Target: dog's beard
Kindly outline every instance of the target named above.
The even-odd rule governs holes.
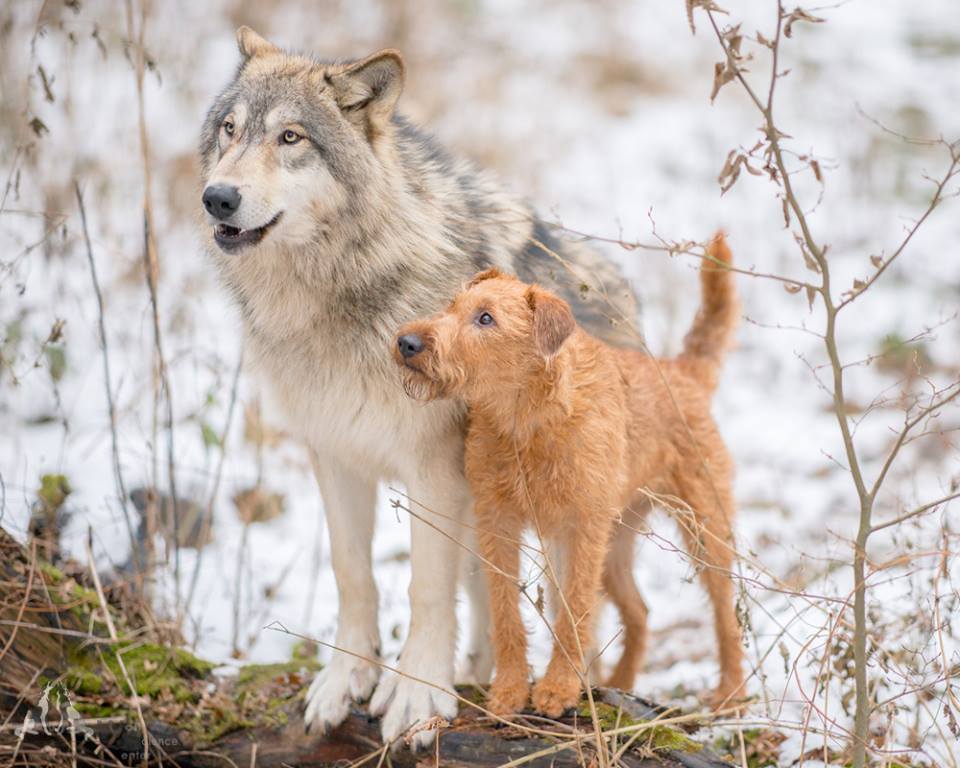
[[[408,368],[403,368],[401,378],[403,388],[408,397],[420,402],[429,402],[446,396],[445,389],[441,383],[428,377],[424,373]]]
[[[464,378],[463,371],[458,370],[449,372],[449,375],[440,375],[434,371],[410,368],[405,366],[402,370],[401,376],[403,388],[406,394],[413,399],[422,402],[457,397],[463,388]]]

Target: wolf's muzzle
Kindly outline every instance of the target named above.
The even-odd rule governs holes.
[[[242,198],[238,188],[234,186],[220,184],[206,187],[202,197],[203,205],[209,214],[222,221],[228,220],[239,208]]]

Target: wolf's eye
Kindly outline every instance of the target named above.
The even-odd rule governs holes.
[[[223,129],[227,136],[231,136],[232,137],[235,131],[235,125],[232,119],[228,118],[222,124]]]
[[[490,313],[486,312],[483,312],[478,315],[476,319],[476,323],[480,326],[491,326],[495,324],[494,319]]]
[[[299,142],[303,137],[299,134],[292,130],[287,129],[282,135],[281,138],[282,143],[287,144],[295,144]]]

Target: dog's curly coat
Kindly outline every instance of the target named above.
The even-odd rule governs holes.
[[[593,639],[592,623],[602,583],[620,610],[626,628],[623,654],[611,682],[630,688],[645,646],[647,611],[632,579],[633,538],[627,527],[650,508],[650,498],[670,499],[685,512],[680,523],[713,605],[721,672],[712,703],[727,702],[743,688],[741,635],[735,615],[730,570],[734,554],[732,538],[732,463],[709,410],[719,367],[738,315],[728,249],[721,234],[712,241],[702,272],[702,308],[677,359],[655,360],[639,352],[612,348],[578,327],[568,304],[553,293],[493,269],[478,274],[442,314],[402,327],[394,353],[409,393],[426,398],[461,396],[469,406],[465,464],[475,503],[481,550],[487,564],[494,622],[495,677],[488,706],[498,714],[524,708],[529,692],[525,634],[518,603],[520,537],[528,525],[558,546],[559,562],[553,563],[562,592],[554,628],[556,644],[546,674],[533,689],[533,706],[551,717],[576,703]],[[627,524],[609,543],[617,519]]]

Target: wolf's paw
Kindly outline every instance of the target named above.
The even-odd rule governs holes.
[[[580,679],[574,674],[565,675],[547,674],[533,687],[532,700],[534,709],[549,717],[556,718],[561,716],[564,711],[574,706],[580,701]]]
[[[455,679],[458,683],[472,685],[485,686],[489,683],[493,667],[493,658],[492,647],[488,642],[486,645],[470,650],[459,664],[456,672]]]
[[[394,742],[417,724],[424,725],[424,729],[413,733],[410,745],[413,750],[428,748],[432,745],[436,734],[436,728],[429,727],[429,721],[438,717],[450,722],[456,717],[458,710],[457,700],[452,694],[399,675],[392,675],[382,680],[370,703],[370,713],[382,717],[381,730],[384,743]]]
[[[336,653],[328,665],[319,672],[311,684],[306,697],[307,705],[304,718],[306,728],[324,734],[341,723],[348,715],[351,702],[364,700],[369,697],[379,677],[380,668],[376,665],[342,653]]]

